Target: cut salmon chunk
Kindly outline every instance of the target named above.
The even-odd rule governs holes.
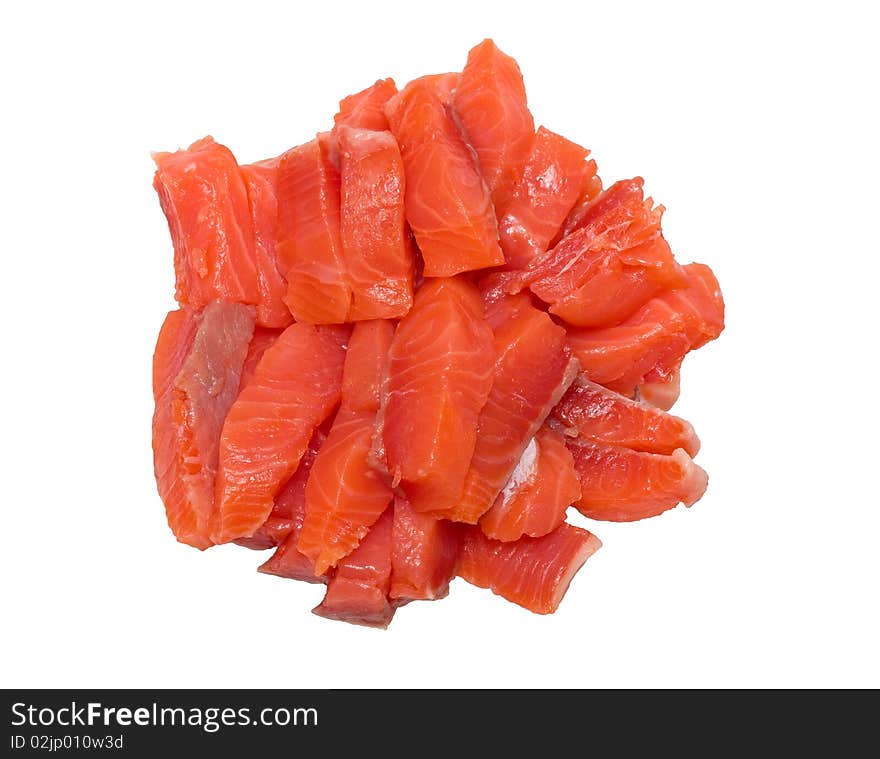
[[[366,626],[384,628],[390,623],[395,610],[388,600],[392,572],[391,555],[393,510],[389,508],[374,525],[357,549],[339,563],[321,604],[313,610],[315,614],[327,618]]]
[[[223,426],[220,442],[220,465],[217,481],[217,510],[212,526],[212,539],[218,544],[253,535],[271,513],[276,494],[297,468],[315,429],[334,409],[339,402],[343,363],[348,330],[341,327],[317,327],[296,323],[286,329],[271,347],[266,350],[257,366],[252,380],[243,390],[231,408]]]
[[[269,326],[280,326],[291,321],[277,298],[281,280],[271,247],[256,244],[253,214],[249,200],[249,188],[231,151],[211,138],[207,137],[194,143],[187,150],[153,155],[157,168],[153,182],[169,227],[174,248],[176,300],[199,310],[217,298],[258,306],[258,322]],[[258,211],[261,235],[264,231],[262,211]]]
[[[509,268],[524,269],[536,255],[545,251],[556,235],[582,189],[588,175],[595,174],[595,162],[586,160],[589,151],[541,126],[535,135],[520,178],[513,186],[511,197],[499,219],[500,242]]]
[[[386,78],[377,81],[371,86],[340,101],[338,113],[334,117],[334,133],[342,125],[356,128],[380,131],[388,130],[389,126],[385,111],[385,103],[398,92],[394,79]]]
[[[416,296],[412,310],[399,324],[391,346],[387,390],[381,414],[383,450],[394,485],[399,484],[415,511],[443,512],[459,502],[477,439],[477,420],[492,387],[493,333],[485,320],[479,293],[475,286],[460,278],[428,279]]]
[[[218,469],[220,434],[225,418],[237,395],[242,368],[254,327],[254,308],[216,299],[208,304],[202,312],[186,309],[170,312],[161,329],[153,359],[153,385],[155,405],[153,420],[153,445],[155,474],[159,492],[165,506],[169,525],[179,541],[203,549],[212,545],[209,524],[214,508],[215,477]]]
[[[315,573],[321,575],[354,549],[391,502],[393,494],[389,486],[372,467],[368,458],[372,445],[381,388],[384,382],[386,360],[394,334],[393,324],[386,321],[369,321],[356,324],[351,335],[343,369],[341,408],[315,462],[305,490],[305,516],[297,545],[298,551],[315,561]]]
[[[523,537],[513,542],[502,542],[487,538],[479,527],[463,528],[464,536],[458,575],[471,584],[490,589],[494,593],[535,613],[548,614],[556,611],[574,576],[583,565],[601,546],[601,541],[586,530],[565,523],[541,538]]]
[[[561,239],[582,226],[584,217],[592,207],[593,201],[599,196],[603,189],[602,179],[598,176],[596,162],[592,159],[588,161],[589,168],[583,179],[577,198],[571,210],[562,224],[560,229],[550,244],[550,248],[558,243]]]
[[[661,207],[654,208],[651,199],[643,199],[641,178],[618,182],[596,199],[582,226],[563,239],[552,249],[534,259],[521,278],[539,298],[550,304],[550,311],[576,326],[595,326],[619,323],[662,288],[681,287],[687,282],[685,276],[660,232]]]
[[[447,596],[450,581],[454,577],[460,548],[460,531],[453,523],[414,511],[404,497],[398,496],[394,499],[392,537],[392,568],[390,598],[399,602],[413,600],[433,600]]]
[[[305,511],[305,488],[318,451],[327,437],[319,427],[314,433],[308,447],[295,472],[275,497],[272,510],[268,518],[250,537],[236,539],[236,544],[256,550],[263,550],[282,545],[292,533],[298,534],[301,528]],[[313,563],[303,556],[303,560],[309,563],[309,574],[313,569]],[[286,562],[280,562],[281,566],[290,566],[290,556]],[[278,572],[266,571],[271,574]]]
[[[449,94],[443,90],[449,81],[448,77],[423,77],[412,82],[386,103],[386,112],[391,130],[398,142],[404,164],[406,184],[405,200],[406,218],[414,234],[424,261],[424,276],[429,277],[448,277],[459,273],[502,264],[504,257],[498,242],[497,224],[490,196],[467,145],[458,130],[443,100]]]
[[[632,395],[638,385],[645,381],[661,381],[677,372],[686,353],[717,337],[723,328],[724,304],[717,281],[709,268],[700,264],[690,264],[682,268],[687,278],[687,287],[661,293],[647,302],[633,315],[617,326],[593,329],[567,329],[568,342],[588,378],[628,396]]]
[[[575,506],[584,515],[593,519],[609,521],[633,521],[658,515],[682,503],[688,507],[701,498],[709,481],[706,472],[694,462],[682,448],[668,455],[635,451],[625,448],[569,439],[567,444],[572,453],[581,484],[582,498]]]
[[[478,418],[474,451],[460,498],[447,509],[430,509],[434,515],[473,525],[491,508],[528,444],[578,372],[578,366],[566,346],[565,331],[551,320],[547,314],[533,307],[526,298],[517,297],[495,304],[489,316],[494,332],[494,349],[495,365],[491,390]]]
[[[276,247],[278,263],[289,284],[284,300],[297,321],[318,324],[346,322],[351,302],[351,291],[344,261],[340,229],[340,178],[338,169],[329,158],[329,141],[324,135],[306,144],[292,149],[281,156],[278,172],[277,196],[278,200],[278,239]]]
[[[533,117],[528,108],[522,74],[515,60],[498,49],[492,40],[487,39],[471,50],[453,97],[453,105],[468,140],[478,156],[480,169],[499,215],[505,211],[530,149],[535,130]]]
[[[281,328],[289,325],[293,318],[284,300],[288,285],[277,263],[276,245],[278,234],[278,215],[277,186],[280,157],[239,167],[245,184],[254,235],[254,255],[256,263],[257,282],[260,295],[255,304],[257,311],[257,324],[267,327]]]
[[[582,440],[624,447],[640,451],[669,454],[681,447],[691,456],[696,456],[700,446],[699,439],[690,423],[683,419],[656,408],[631,400],[616,392],[590,381],[584,376],[579,376],[553,411],[553,417],[567,427],[567,433]]]
[[[680,376],[680,369],[676,368],[667,372],[663,378],[648,378],[638,386],[638,395],[643,402],[668,412],[677,401],[681,393]]]
[[[404,205],[405,180],[402,160],[396,141],[390,133],[341,126],[338,130],[341,171],[341,241],[352,299],[347,321],[403,317],[411,307],[413,296],[413,266],[412,253],[408,245]]]
[[[580,499],[581,491],[572,456],[566,446],[563,434],[546,425],[541,428],[525,450],[509,480],[491,508],[480,520],[480,527],[488,537],[503,541],[514,541],[525,535],[537,537],[550,533],[564,522],[567,508]]]
[[[259,327],[255,327],[252,338],[248,346],[247,351],[240,378],[239,392],[251,381],[257,365],[265,352],[277,339],[284,330]]]

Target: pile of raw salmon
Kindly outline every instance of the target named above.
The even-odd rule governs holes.
[[[400,90],[388,78],[342,100],[332,129],[276,158],[240,166],[229,149],[207,137],[178,152],[156,154],[155,183],[173,240],[178,310],[169,313],[159,335],[153,365],[155,474],[170,526],[179,541],[200,548],[232,542],[255,549],[275,549],[259,571],[327,585],[319,615],[374,626],[387,626],[396,608],[410,601],[441,598],[456,575],[540,614],[555,611],[576,571],[601,544],[593,534],[564,520],[570,505],[592,520],[634,521],[697,501],[706,490],[707,474],[692,460],[700,444],[691,424],[667,412],[677,397],[683,356],[720,335],[724,307],[718,284],[707,265],[678,265],[660,228],[663,209],[644,196],[641,177],[604,188],[588,150],[543,127],[535,128],[518,65],[488,40],[471,50],[463,72],[419,77]]]

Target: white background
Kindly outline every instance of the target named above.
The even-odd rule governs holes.
[[[2,253],[2,609],[0,676],[3,686],[505,687],[880,686],[878,432],[878,150],[876,22],[865,3],[693,3],[362,3],[268,4],[114,3],[5,4],[0,12]],[[322,589],[256,574],[262,556],[230,545],[203,553],[177,544],[167,528],[150,467],[151,355],[158,327],[173,302],[172,248],[152,184],[151,150],[181,147],[208,133],[232,147],[242,163],[273,155],[328,127],[339,98],[387,75],[401,84],[418,74],[462,68],[469,48],[488,35],[519,60],[536,121],[590,147],[607,182],[641,173],[652,196],[666,205],[665,232],[681,261],[701,260],[714,267],[726,295],[728,327],[721,339],[686,359],[679,413],[694,423],[704,443],[698,461],[711,473],[710,489],[697,506],[634,525],[594,525],[605,546],[579,573],[557,615],[538,617],[458,580],[447,600],[402,608],[387,633],[329,622],[310,614]]]

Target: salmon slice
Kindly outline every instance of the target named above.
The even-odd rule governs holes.
[[[550,247],[554,246],[563,238],[582,226],[585,215],[589,212],[595,199],[599,196],[603,189],[602,179],[598,176],[596,162],[592,159],[587,162],[589,166],[588,170],[584,178],[574,205],[561,226],[557,234],[551,242]]]
[[[153,384],[155,407],[152,426],[155,476],[170,528],[180,542],[203,549],[212,545],[209,523],[214,507],[214,489],[218,464],[221,427],[237,395],[242,367],[254,327],[254,308],[226,301],[214,300],[201,312],[186,309],[169,312],[160,331],[153,359]]]
[[[343,369],[341,408],[315,462],[305,490],[305,516],[297,545],[298,551],[315,561],[315,573],[321,575],[354,549],[391,502],[393,494],[389,486],[372,467],[368,458],[372,445],[380,394],[386,372],[385,366],[394,335],[393,323],[385,321],[357,322],[352,332]]]
[[[432,600],[445,597],[448,593],[449,584],[455,573],[460,547],[460,534],[458,528],[451,522],[420,513],[412,509],[404,497],[397,496],[394,501],[393,514],[391,559],[392,563],[391,585],[389,597],[399,602],[413,600]]]
[[[278,201],[278,239],[276,247],[278,262],[288,283],[285,301],[296,321],[318,324],[341,323],[346,321],[351,301],[351,292],[344,261],[340,229],[340,178],[338,169],[329,158],[330,145],[326,137],[320,137],[281,155],[278,173],[277,195]]]
[[[550,311],[576,326],[596,326],[619,323],[662,288],[682,287],[687,281],[660,232],[661,207],[654,208],[651,199],[643,199],[641,178],[615,184],[594,202],[584,224],[545,253],[534,258],[522,276],[522,282],[528,284],[534,294],[550,305]]]
[[[375,413],[342,410],[338,416],[314,464],[305,489],[306,514],[297,544],[298,551],[315,561],[315,573],[321,575],[354,549],[391,502],[393,494],[390,488],[368,464],[367,457],[370,452],[375,421]]]
[[[373,526],[365,538],[353,552],[339,563],[321,604],[312,611],[316,614],[326,618],[372,627],[386,628],[392,619],[395,609],[388,601],[391,579],[391,555],[393,510],[389,508]]]
[[[567,428],[566,433],[581,440],[629,448],[634,450],[665,454],[670,454],[679,448],[683,449],[691,456],[695,456],[701,444],[692,426],[685,420],[661,410],[629,399],[618,393],[590,381],[582,374],[572,385],[552,413],[553,417]]]
[[[586,161],[589,151],[541,126],[535,135],[520,178],[513,186],[510,199],[499,219],[499,231],[500,241],[508,266],[515,269],[524,269],[536,255],[545,251],[556,234],[579,195],[589,173],[595,174],[596,162]]]
[[[534,121],[527,105],[526,93],[521,72],[515,60],[498,49],[492,40],[486,39],[470,51],[460,80],[453,95],[453,106],[467,138],[477,154],[482,175],[490,192],[495,209],[501,214],[506,210],[523,165],[528,157],[535,131]]]
[[[572,454],[581,484],[582,496],[575,506],[582,514],[593,519],[618,522],[638,520],[659,515],[682,502],[689,507],[701,498],[707,488],[708,476],[682,448],[669,455],[643,452],[569,438],[567,444]]]
[[[217,298],[256,306],[258,323],[276,327],[290,320],[279,307],[275,291],[279,275],[270,250],[257,246],[247,185],[231,150],[207,137],[194,143],[187,149],[171,153],[160,152],[153,155],[157,168],[153,182],[169,227],[174,249],[176,300],[198,310]]]
[[[512,542],[502,542],[487,538],[479,527],[463,528],[464,538],[458,575],[471,584],[490,589],[494,593],[535,613],[548,614],[556,611],[574,576],[590,556],[601,547],[601,541],[586,530],[564,523],[551,532],[538,538],[524,537]]]
[[[341,125],[357,128],[380,131],[388,130],[389,126],[385,111],[385,103],[398,92],[394,79],[386,78],[377,81],[369,87],[359,92],[344,98],[339,104],[339,111],[334,117],[334,134]]]
[[[459,273],[503,264],[504,258],[498,242],[497,224],[490,196],[467,145],[458,130],[443,100],[449,96],[447,89],[454,81],[447,74],[440,77],[422,77],[411,82],[386,103],[386,115],[401,152],[406,178],[405,204],[406,218],[414,234],[424,261],[424,276],[429,277],[448,277]]]
[[[276,254],[276,243],[278,235],[278,205],[276,193],[280,157],[252,164],[240,166],[240,171],[246,187],[248,203],[254,232],[254,251],[257,273],[257,282],[260,295],[256,303],[257,313],[257,324],[267,327],[283,328],[292,323],[293,318],[283,298],[287,290],[287,283],[278,266]]]
[[[633,315],[617,326],[593,329],[569,328],[567,332],[569,345],[588,378],[628,396],[634,394],[636,386],[645,381],[661,381],[678,371],[683,358],[687,353],[719,335],[724,325],[724,303],[717,281],[709,268],[700,264],[690,264],[682,268],[687,278],[687,287],[661,293],[646,303]]]
[[[461,497],[446,509],[432,508],[430,513],[474,525],[483,514],[491,508],[530,441],[580,370],[566,345],[565,331],[551,320],[547,314],[533,307],[527,298],[514,298],[495,305],[488,316],[494,331],[494,372],[491,390],[477,420],[476,441]]]
[[[638,396],[643,402],[665,411],[669,411],[677,401],[680,395],[680,368],[675,368],[664,378],[647,380],[638,386]]]
[[[212,522],[212,539],[218,544],[253,535],[271,513],[276,494],[297,468],[315,430],[339,403],[343,363],[348,331],[341,327],[318,328],[307,324],[295,323],[286,329],[263,355],[250,382],[243,390],[229,411],[220,438],[220,465],[217,480],[217,511]]]
[[[279,337],[283,330],[255,326],[252,338],[248,346],[247,351],[240,378],[239,393],[251,380],[257,365],[265,352]]]
[[[305,509],[305,487],[318,451],[326,438],[326,434],[319,428],[314,433],[308,447],[295,472],[275,497],[272,510],[268,518],[250,537],[238,539],[234,542],[238,545],[256,550],[263,550],[279,546],[295,531],[298,535],[301,528]],[[289,565],[289,560],[280,564],[284,566]],[[313,565],[309,563],[309,571],[313,570]]]
[[[341,242],[352,299],[347,321],[403,317],[411,307],[413,298],[413,263],[411,250],[408,246],[404,204],[405,179],[402,160],[396,141],[391,133],[352,128],[344,125],[338,127],[341,173]]]
[[[496,499],[492,507],[480,520],[480,526],[484,534],[493,539],[507,542],[517,540],[524,535],[539,537],[551,532],[564,522],[567,508],[581,498],[581,490],[571,453],[567,449],[563,435],[545,424],[526,448],[510,479]]]
[[[413,509],[420,512],[441,512],[452,507],[459,501],[477,439],[477,420],[492,387],[493,334],[485,320],[479,293],[475,286],[461,278],[428,279],[416,295],[413,308],[398,326],[390,349],[389,371],[381,418],[381,436],[386,462],[395,487],[399,484]]]

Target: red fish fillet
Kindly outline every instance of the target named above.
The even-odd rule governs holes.
[[[480,169],[490,192],[494,206],[499,215],[505,211],[530,149],[535,131],[534,122],[527,105],[526,93],[521,72],[515,60],[498,49],[492,40],[487,39],[471,50],[453,97],[453,105],[467,138],[478,156]]]
[[[461,497],[447,509],[431,508],[433,515],[473,524],[491,508],[528,444],[578,372],[578,366],[566,346],[564,330],[552,322],[547,314],[534,308],[524,296],[509,299],[494,306],[489,320],[494,330],[494,372],[492,388],[477,421],[476,442]]]
[[[392,568],[390,598],[398,601],[411,600],[432,600],[447,596],[450,581],[454,577],[460,548],[460,532],[456,525],[448,521],[417,512],[411,508],[405,498],[398,496],[394,499],[392,537]]]
[[[504,257],[497,240],[497,224],[490,196],[467,145],[458,130],[443,101],[443,87],[449,78],[423,77],[410,83],[386,103],[386,113],[391,129],[399,145],[405,169],[406,187],[405,200],[406,218],[414,234],[424,260],[424,276],[443,277],[504,263]]]
[[[691,424],[685,420],[656,408],[636,402],[580,376],[569,389],[552,413],[554,418],[567,427],[567,433],[581,440],[624,447],[640,451],[669,454],[679,448],[683,449],[691,456],[695,456],[699,450],[700,442]]]
[[[718,336],[723,328],[724,304],[717,281],[709,268],[700,264],[689,264],[683,268],[687,278],[687,287],[662,293],[649,301],[620,325],[594,329],[567,329],[568,341],[588,379],[631,396],[636,386],[647,380],[660,381],[676,372],[687,352]]]
[[[254,252],[260,296],[256,302],[258,325],[281,328],[289,325],[294,320],[284,300],[288,285],[277,263],[276,246],[278,234],[278,207],[276,191],[280,159],[276,158],[252,164],[241,166],[240,171],[246,187],[248,202],[254,233]]]
[[[278,212],[278,241],[276,247],[278,262],[289,284],[285,300],[296,321],[318,324],[346,322],[351,302],[351,291],[345,267],[340,230],[340,179],[338,170],[328,156],[329,144],[327,139],[320,137],[304,145],[291,149],[281,156],[277,184]]]
[[[668,455],[635,451],[626,448],[603,445],[569,438],[567,444],[572,453],[581,484],[582,499],[574,506],[588,518],[609,521],[633,521],[658,515],[682,502],[688,507],[701,498],[708,484],[707,474],[681,448]]]
[[[393,494],[389,486],[371,466],[367,456],[371,450],[380,390],[384,380],[386,359],[394,336],[394,325],[383,320],[356,323],[350,339],[343,371],[341,408],[315,462],[305,490],[305,516],[297,545],[298,551],[315,561],[315,573],[321,575],[354,549],[391,502]]]
[[[344,98],[339,104],[339,111],[334,117],[334,132],[342,125],[358,128],[381,131],[389,129],[388,121],[384,111],[386,102],[397,93],[397,88],[393,79],[389,78],[377,81],[369,87],[359,92]]]
[[[366,626],[385,628],[390,623],[395,610],[388,600],[391,577],[392,511],[390,507],[374,525],[357,549],[339,563],[321,604],[312,611],[319,616]]]
[[[391,346],[387,390],[382,412],[382,437],[387,465],[395,486],[399,483],[414,510],[438,512],[454,507],[459,501],[477,439],[477,421],[492,386],[493,334],[484,317],[479,293],[473,285],[461,278],[427,280],[416,296],[412,310],[399,324]]]
[[[277,327],[290,320],[279,307],[276,290],[280,276],[271,251],[257,246],[247,184],[232,153],[209,136],[192,144],[187,150],[153,154],[157,168],[153,182],[173,240],[176,290],[175,296],[180,303],[199,310],[217,298],[258,306],[258,323]]]
[[[403,317],[411,307],[413,296],[413,267],[412,254],[408,244],[404,205],[405,186],[403,164],[397,144],[391,133],[352,128],[344,125],[338,128],[341,171],[341,241],[352,299],[347,321]]]
[[[538,432],[524,452],[511,477],[491,508],[480,520],[480,527],[487,536],[496,540],[513,541],[525,535],[537,537],[550,533],[564,522],[567,508],[580,499],[581,491],[572,456],[566,447],[563,434],[545,425]]]
[[[212,526],[212,538],[217,544],[252,535],[271,513],[276,494],[297,468],[315,429],[333,410],[339,401],[344,354],[348,331],[341,327],[318,327],[297,323],[287,328],[272,346],[268,348],[257,366],[252,380],[243,390],[231,408],[223,426],[220,442],[220,466],[217,479],[217,510]]]
[[[215,300],[208,304],[202,312],[185,309],[169,313],[160,332],[153,359],[153,385],[155,405],[153,420],[153,444],[155,475],[170,527],[179,541],[203,549],[211,545],[209,524],[214,507],[214,493],[221,428],[237,394],[242,367],[254,327],[254,309],[250,307],[226,301]]]
[[[542,127],[537,131],[520,178],[513,186],[511,197],[499,219],[500,241],[508,266],[515,269],[524,269],[536,255],[545,251],[573,206],[588,176],[595,174],[596,162],[586,160],[589,151]]]
[[[601,547],[601,541],[586,530],[564,523],[549,534],[536,538],[524,537],[512,542],[502,542],[487,538],[479,527],[463,528],[464,538],[458,575],[473,585],[488,589],[510,601],[539,614],[553,613],[558,607],[576,573],[591,555]]]
[[[305,510],[305,488],[317,453],[326,438],[325,433],[319,428],[315,432],[295,472],[275,497],[272,510],[268,518],[250,537],[237,539],[235,544],[257,550],[263,550],[282,545],[294,531],[297,535],[301,528]],[[302,560],[307,563],[309,575],[313,573],[313,563],[303,555]],[[285,562],[276,563],[272,566],[289,566],[292,556]],[[278,573],[266,570],[269,574]],[[273,564],[270,559],[267,565]]]

